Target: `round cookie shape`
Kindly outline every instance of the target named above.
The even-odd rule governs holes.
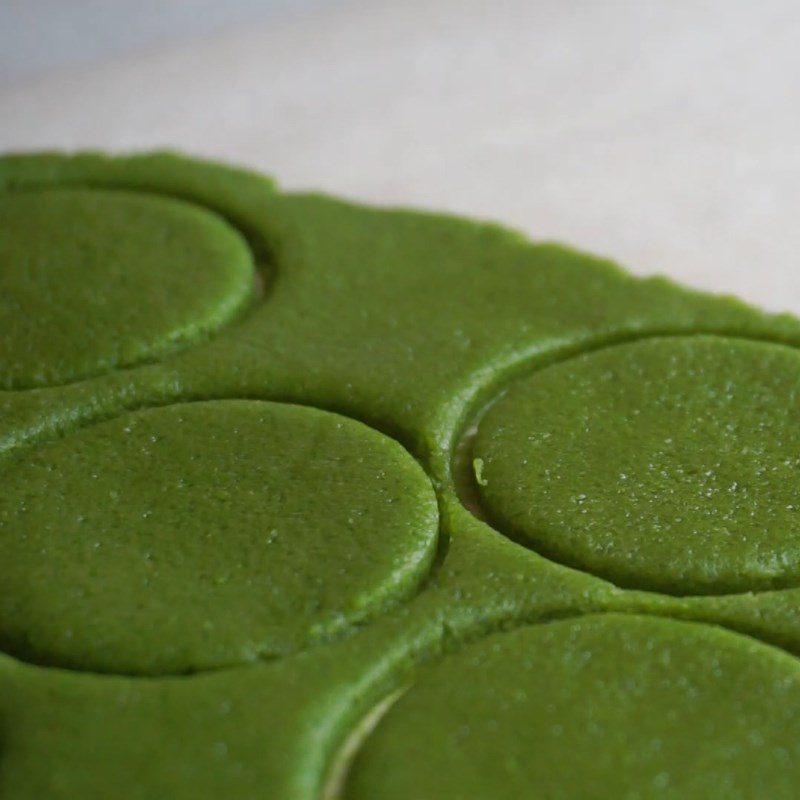
[[[81,670],[139,674],[185,673],[285,655],[330,636],[408,596],[426,575],[437,546],[438,514],[434,492],[424,471],[398,443],[356,421],[316,409],[254,400],[227,400],[184,404],[131,413],[23,453],[0,468],[0,556],[4,575],[0,592],[0,647],[25,660]]]
[[[154,195],[87,189],[49,189],[0,194],[0,319],[4,333],[0,341],[0,389],[22,389],[61,384],[158,357],[172,349],[200,339],[231,320],[253,296],[254,266],[250,250],[241,235],[215,214],[184,202]]]
[[[624,587],[654,590],[678,595],[731,593],[793,586],[800,578],[800,354],[786,346],[713,336],[649,338],[588,353],[542,369],[510,386],[480,421],[473,450],[483,511],[498,529],[552,559],[608,579]]]
[[[347,800],[462,800],[516,800],[520,798],[671,798],[706,800],[711,797],[793,798],[800,778],[800,720],[794,710],[800,701],[800,672],[795,661],[785,654],[741,636],[702,625],[638,616],[606,615],[545,624],[491,636],[426,670],[380,721],[354,760],[344,796]]]

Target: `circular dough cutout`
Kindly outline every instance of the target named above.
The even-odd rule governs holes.
[[[800,783],[800,669],[788,655],[736,634],[703,625],[647,617],[606,615],[546,624],[493,635],[423,671],[416,682],[381,719],[355,759],[343,795],[346,800],[518,800],[522,798],[680,798],[686,800],[738,797],[793,798]]]
[[[234,318],[253,296],[254,268],[251,252],[241,235],[215,214],[184,202],[153,195],[86,189],[52,189],[0,194],[0,313],[4,334],[0,342],[0,389],[25,389],[66,383],[162,356],[173,349],[199,340]]]
[[[477,487],[487,518],[503,532],[548,557],[611,580],[622,586],[686,595],[730,593],[788,587],[800,583],[800,354],[789,347],[713,336],[647,339],[583,355],[545,368],[511,385],[480,421],[473,452],[481,475]]]
[[[430,482],[420,466],[398,443],[355,421],[315,409],[260,401],[232,400],[184,404],[132,413],[24,452],[0,468],[0,560],[4,566],[0,594],[0,646],[23,660],[81,670],[141,674],[177,674],[287,655],[326,638],[410,595],[427,573],[435,552],[438,526],[437,504]]]

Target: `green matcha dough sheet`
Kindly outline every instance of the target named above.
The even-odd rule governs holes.
[[[653,278],[636,279],[609,261],[551,243],[536,243],[494,224],[401,209],[373,209],[322,195],[287,193],[256,173],[165,153],[123,157],[48,153],[0,157],[0,651],[0,800],[148,799],[347,800],[401,797],[794,798],[800,791],[794,728],[800,715],[800,598],[797,535],[799,321]]]

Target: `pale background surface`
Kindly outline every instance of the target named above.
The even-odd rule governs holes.
[[[42,148],[101,148],[124,151],[166,146],[251,166],[274,175],[287,188],[317,188],[370,202],[421,206],[492,218],[523,230],[536,239],[557,239],[612,257],[639,273],[663,273],[698,287],[734,293],[770,309],[800,311],[800,8],[795,0],[333,0],[0,0],[0,150]]]

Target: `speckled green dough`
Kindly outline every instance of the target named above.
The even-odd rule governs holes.
[[[195,341],[230,320],[252,296],[253,262],[245,243],[235,230],[207,211],[170,199],[129,193],[76,190],[47,190],[0,196],[0,388],[16,389],[68,382],[118,366],[126,366],[160,355],[179,344]]]
[[[489,515],[504,529],[553,558],[609,578],[622,585],[683,594],[743,591],[800,584],[800,352],[783,346],[716,337],[655,338],[588,353],[541,370],[515,384],[487,413],[480,425],[473,452],[482,463],[479,491]]]
[[[664,800],[706,800],[711,797],[792,800],[800,783],[800,671],[791,657],[724,631],[709,631],[695,625],[644,617],[608,615],[553,623],[492,636],[422,673],[414,686],[388,711],[357,756],[344,797],[350,800],[517,800],[530,797],[539,800],[609,800],[613,798],[660,798]]]
[[[351,420],[317,410],[255,401],[232,400],[178,405],[126,415],[23,454],[0,468],[0,561],[5,565],[0,593],[0,641],[6,651],[36,662],[96,671],[159,674],[189,672],[287,654],[359,620],[412,591],[426,573],[435,552],[437,517],[435,497],[424,473],[397,443]]]
[[[794,426],[800,321],[654,279],[635,279],[610,262],[554,244],[537,244],[495,225],[412,211],[371,209],[320,195],[285,193],[262,175],[158,152],[134,157],[44,154],[0,157],[0,651],[0,800],[383,800],[449,796],[473,800],[475,784],[492,797],[754,800],[800,797],[795,751],[800,609],[793,490],[798,444]],[[409,691],[370,735],[363,720],[403,690]],[[455,714],[479,711],[468,730],[450,730]],[[545,432],[558,448],[536,445]]]

